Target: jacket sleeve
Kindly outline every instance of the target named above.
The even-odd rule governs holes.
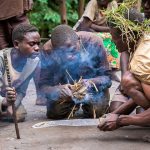
[[[93,55],[91,59],[92,69],[93,71],[92,78],[86,78],[87,81],[91,81],[95,84],[99,91],[102,91],[110,87],[112,83],[111,82],[111,72],[107,58],[106,50],[105,49],[102,43],[101,39],[97,39],[95,43],[94,40],[90,46],[89,52]],[[93,87],[92,83],[91,86]]]

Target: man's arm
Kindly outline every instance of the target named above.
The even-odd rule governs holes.
[[[92,28],[90,29],[92,29],[96,32],[110,32],[110,28],[106,26],[100,26],[92,23],[90,27]]]
[[[126,71],[128,71],[129,55],[128,51],[123,51],[125,52],[121,52],[120,61],[121,71],[122,77]]]
[[[42,88],[41,86],[41,92],[45,94],[47,99],[51,100],[52,101],[61,101],[59,102],[67,101],[71,101],[73,96],[68,84],[64,84],[66,85],[51,86],[46,86],[45,84]]]
[[[135,109],[137,105],[135,103],[132,99],[129,99],[128,101],[123,104],[115,110],[112,112],[110,113],[116,114],[120,114],[118,115],[125,114],[129,114]]]
[[[121,126],[133,125],[142,126],[150,125],[150,108],[141,113],[140,114],[132,115],[128,116],[130,115],[120,115],[117,121],[119,122],[117,123]]]
[[[106,118],[104,118],[104,123],[99,122],[101,123],[98,126],[99,129],[103,131],[110,131],[118,129],[120,127],[131,125],[143,126],[150,125],[150,108],[139,114],[132,115],[119,115],[118,116],[119,110],[121,114],[123,113],[123,111],[127,110],[127,112],[130,106],[130,108],[136,105],[134,104],[131,100],[125,103],[129,103],[129,105],[123,108],[123,106],[122,106],[113,113],[109,114],[106,115]],[[123,105],[125,106],[124,103]]]
[[[92,40],[92,42],[96,41],[95,42],[93,49],[93,52],[95,55],[92,59],[94,65],[93,68],[95,73],[95,77],[90,79],[88,80],[90,80],[97,86],[100,91],[101,91],[110,87],[111,85],[111,80],[110,78],[111,74],[108,61],[107,58],[106,51],[100,38],[99,38],[95,35],[92,36],[94,40]]]
[[[77,29],[77,31],[83,31],[98,32],[110,32],[110,28],[106,26],[102,26],[92,23],[92,21],[87,17],[83,17],[83,18],[80,23]]]
[[[89,88],[95,89],[95,91],[97,87],[98,91],[102,91],[110,87],[111,85],[111,80],[109,76],[99,76],[97,77],[88,79],[84,79],[85,83],[88,87]]]

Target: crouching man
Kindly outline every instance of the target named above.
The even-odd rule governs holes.
[[[47,117],[55,119],[70,118],[70,113],[72,117],[75,111],[81,106],[83,111],[84,117],[88,117],[93,118],[101,116],[105,112],[108,107],[109,99],[109,94],[108,89],[111,85],[109,64],[106,57],[106,53],[101,39],[94,35],[94,34],[82,31],[77,33],[70,27],[66,25],[60,25],[55,28],[52,33],[51,38],[44,46],[44,50],[41,54],[41,60],[43,60],[41,69],[41,73],[39,83],[39,89],[38,93],[45,93],[47,100]],[[79,87],[75,87],[76,84]],[[43,89],[43,92],[39,91]]]
[[[132,56],[130,53],[130,57],[131,59],[129,63],[128,62],[128,67],[122,78],[122,80],[121,84],[123,92],[128,96],[128,101],[127,101],[121,105],[109,114],[107,114],[105,119],[103,123],[98,126],[100,130],[107,131],[111,131],[119,128],[123,126],[133,125],[144,126],[149,126],[150,124],[150,91],[150,78],[149,74],[150,70],[149,66],[150,62],[150,31],[148,25],[147,26],[147,30],[145,27],[145,33],[140,38],[137,45],[132,45],[134,44],[130,42],[130,48],[132,48],[131,45],[135,46],[136,48]],[[149,20],[150,14],[150,1],[146,0],[143,0],[142,3],[144,8],[145,14],[145,15]],[[143,112],[139,113],[140,114],[128,115],[138,106],[139,106],[143,108]],[[121,39],[119,40],[120,37],[116,37],[115,40],[117,45],[119,45],[117,43],[122,43]],[[138,19],[134,19],[134,21],[138,22],[141,17]],[[129,14],[130,18],[134,15],[130,14]],[[135,34],[136,38],[137,34]],[[135,16],[138,17],[138,15]],[[127,48],[127,43],[126,46]]]

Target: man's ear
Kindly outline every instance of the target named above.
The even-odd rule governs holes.
[[[14,48],[18,49],[19,47],[19,42],[20,41],[16,40],[13,42]]]

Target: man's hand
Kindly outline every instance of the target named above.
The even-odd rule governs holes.
[[[91,81],[88,79],[83,79],[83,83],[87,88],[91,88]]]
[[[13,104],[15,102],[16,98],[16,92],[14,88],[8,87],[6,89],[6,101],[8,106]]]
[[[100,122],[99,126],[98,124],[98,128],[102,131],[111,131],[115,130],[120,127],[117,123],[117,122],[119,115],[117,114],[110,114],[112,113],[108,114],[103,118],[103,123]]]
[[[64,101],[68,101],[72,100],[73,95],[71,89],[70,88],[70,84],[68,84],[61,86],[60,91],[61,91],[60,94],[61,99],[66,100]]]

